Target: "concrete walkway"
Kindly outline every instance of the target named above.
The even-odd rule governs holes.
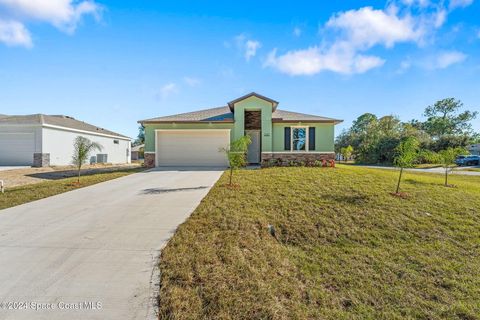
[[[135,174],[81,189],[0,211],[0,319],[149,319],[155,318],[155,287],[158,283],[158,273],[154,270],[157,264],[159,251],[173,234],[177,226],[187,218],[222,174],[223,169],[186,169],[176,170],[168,168]],[[10,308],[18,310],[4,310]]]
[[[473,168],[479,168],[477,167],[457,167],[452,171],[449,173],[452,174],[464,175],[475,176],[480,176],[480,172],[476,171],[467,171],[464,169]],[[435,168],[427,168],[423,169],[417,168],[410,168],[404,170],[415,172],[424,172],[428,173],[445,174],[445,169],[441,167],[437,167]],[[365,165],[354,165],[369,168],[381,169],[392,170],[400,170],[396,167],[385,166]]]
[[[0,166],[0,171],[6,171],[13,170],[22,169],[31,168],[28,166]]]

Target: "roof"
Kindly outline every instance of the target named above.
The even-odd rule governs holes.
[[[4,124],[25,125],[51,125],[55,126],[101,134],[109,135],[127,139],[131,139],[129,137],[119,134],[115,132],[80,121],[68,116],[62,115],[55,115],[35,114],[30,115],[22,115],[0,116],[0,125]]]
[[[275,111],[279,103],[279,102],[276,101],[272,99],[259,94],[255,92],[250,92],[252,93],[247,94],[229,102],[228,101],[228,105],[231,111],[233,112],[234,106],[234,104],[238,102],[246,99],[250,97],[254,96],[258,98],[266,101],[272,103],[272,111]]]
[[[143,149],[145,145],[143,144],[139,144],[141,145],[132,146],[131,151],[141,151],[142,147]]]
[[[223,123],[233,123],[233,114],[228,106],[214,108],[168,116],[154,118],[138,121],[141,123],[171,123],[175,122],[192,123],[210,122]],[[316,122],[333,123],[337,124],[343,121],[336,119],[319,116],[281,110],[277,109],[272,114],[272,122]]]
[[[233,114],[227,106],[222,106],[224,107],[220,107],[179,114],[143,120],[139,121],[141,123],[161,123],[184,122],[219,122],[234,123]]]

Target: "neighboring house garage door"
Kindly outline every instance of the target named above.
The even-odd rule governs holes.
[[[35,149],[35,140],[34,133],[0,133],[0,165],[6,165],[10,166],[15,165],[26,165],[31,166],[33,163],[33,157]]]
[[[218,149],[227,147],[230,142],[230,130],[218,129],[220,130],[157,130],[156,135],[156,162],[157,166],[227,166],[227,159],[225,154]]]

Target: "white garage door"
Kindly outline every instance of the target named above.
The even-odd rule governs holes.
[[[156,155],[157,166],[227,166],[227,159],[225,154],[219,151],[220,148],[227,147],[230,142],[230,130],[220,130],[157,130]]]
[[[33,156],[35,149],[35,144],[34,133],[0,133],[0,165],[6,165],[10,166],[15,165],[27,165],[31,166],[33,163]]]

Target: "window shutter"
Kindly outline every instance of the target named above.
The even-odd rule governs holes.
[[[287,150],[291,150],[291,128],[289,127],[285,127],[284,130],[284,149]]]
[[[309,127],[309,150],[314,151],[315,149],[315,127]]]

